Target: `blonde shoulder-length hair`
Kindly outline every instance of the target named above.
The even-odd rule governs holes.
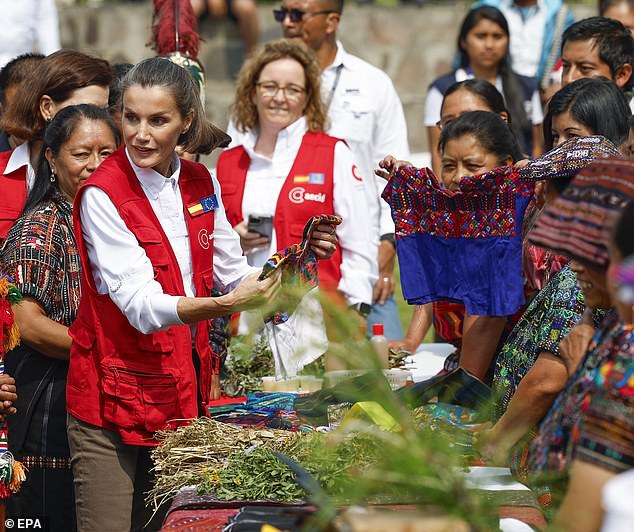
[[[242,132],[256,128],[259,124],[258,112],[253,100],[253,95],[260,75],[264,67],[271,62],[286,58],[293,59],[302,65],[305,77],[307,98],[304,113],[309,131],[324,131],[326,124],[326,109],[321,97],[320,74],[320,68],[314,53],[303,43],[286,39],[280,39],[269,42],[259,51],[252,56],[245,62],[238,75],[236,95],[231,112],[237,129]]]

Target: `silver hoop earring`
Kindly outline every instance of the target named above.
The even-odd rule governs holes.
[[[49,178],[51,183],[55,183],[56,179],[56,175],[54,171],[52,169],[51,171],[50,178]]]

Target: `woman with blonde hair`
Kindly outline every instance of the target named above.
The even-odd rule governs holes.
[[[238,130],[245,133],[242,145],[223,152],[218,161],[217,172],[229,221],[239,235],[244,253],[252,265],[261,266],[272,252],[300,241],[304,224],[314,214],[339,214],[344,221],[336,230],[340,246],[332,257],[318,264],[319,287],[364,315],[369,311],[374,283],[377,278],[376,254],[378,229],[372,226],[378,218],[376,202],[368,181],[374,176],[362,176],[346,143],[325,133],[326,107],[321,98],[319,66],[310,50],[302,44],[287,40],[278,40],[269,43],[245,63],[239,75],[236,97],[233,107],[233,119]]]

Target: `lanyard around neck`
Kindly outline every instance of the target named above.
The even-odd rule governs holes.
[[[334,81],[330,89],[326,103],[326,109],[328,110],[334,97],[336,90],[340,80],[342,70],[344,65],[342,63],[337,66]]]

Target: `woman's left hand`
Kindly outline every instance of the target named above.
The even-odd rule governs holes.
[[[335,226],[323,223],[318,225],[312,234],[310,241],[310,246],[318,259],[329,259],[335,252],[337,245],[337,239]]]

